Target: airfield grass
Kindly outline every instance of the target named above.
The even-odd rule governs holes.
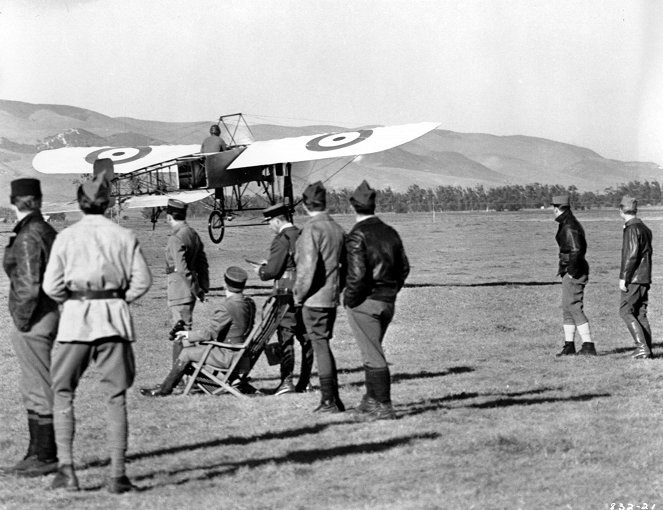
[[[105,442],[105,405],[94,369],[87,372],[77,393],[75,459],[83,491],[72,494],[47,490],[53,476],[34,479],[0,476],[0,508],[110,508],[371,509],[475,508],[480,509],[608,509],[612,503],[663,507],[662,359],[632,361],[632,342],[617,313],[621,223],[616,211],[577,212],[587,231],[592,272],[584,301],[600,356],[555,358],[563,343],[554,220],[549,210],[515,213],[472,213],[383,216],[400,231],[412,263],[412,274],[397,303],[397,314],[384,341],[393,376],[392,393],[398,420],[355,424],[348,413],[326,416],[312,413],[320,393],[255,397],[244,401],[231,396],[177,396],[159,399],[143,398],[136,389],[161,381],[171,363],[162,251],[168,231],[161,223],[153,233],[148,225],[136,220],[126,224],[140,231],[141,241],[156,278],[152,290],[132,307],[139,338],[136,344],[137,381],[129,393],[130,444],[127,471],[142,491],[113,497],[102,488],[109,468]],[[5,328],[0,346],[0,465],[10,465],[23,455],[26,445],[26,422],[17,387],[18,369]],[[272,238],[266,227],[229,229],[221,246],[205,240],[213,274],[209,303],[196,308],[194,322],[204,323],[222,294],[222,273],[228,265],[245,265],[243,258],[263,258]],[[363,371],[344,311],[340,310],[332,346],[340,371],[341,397],[349,408],[359,401],[363,391]],[[656,353],[663,355],[660,278],[655,276],[650,309]],[[640,214],[655,233],[655,269],[663,267],[661,229],[663,211],[645,210]],[[271,367],[261,358],[252,374],[256,388],[274,388],[278,382],[278,367]],[[269,286],[252,277],[247,292],[262,304],[269,292]],[[0,297],[6,303],[7,279],[2,274]],[[338,222],[349,229],[353,218],[341,215]],[[6,307],[1,307],[0,320],[9,325]],[[205,221],[191,222],[202,233]]]

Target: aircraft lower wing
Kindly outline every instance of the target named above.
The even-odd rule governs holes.
[[[200,189],[188,191],[170,192],[160,195],[139,195],[128,198],[122,201],[122,207],[127,208],[142,208],[165,207],[169,199],[176,199],[187,203],[191,203],[202,200],[208,197],[212,192],[206,189]]]
[[[339,133],[297,137],[255,142],[250,145],[228,166],[228,170],[250,167],[257,167],[280,163],[291,163],[324,159],[345,157],[380,152],[404,144],[421,136],[438,127],[439,123],[426,122],[422,123],[364,129]]]

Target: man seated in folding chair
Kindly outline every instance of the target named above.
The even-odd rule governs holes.
[[[191,367],[192,362],[199,362],[209,347],[198,343],[202,342],[215,341],[231,344],[243,344],[252,330],[256,311],[256,305],[252,298],[245,296],[243,292],[248,276],[246,271],[236,266],[230,266],[224,274],[226,297],[215,311],[210,325],[205,329],[190,331],[178,331],[176,338],[181,341],[184,347],[181,352],[171,370],[159,387],[155,388],[141,388],[141,394],[150,397],[166,396],[172,394],[174,388]],[[205,363],[221,368],[229,368],[234,358],[234,351],[213,346]],[[238,362],[236,370],[239,375],[247,374],[250,369],[250,363],[248,358],[244,357]]]

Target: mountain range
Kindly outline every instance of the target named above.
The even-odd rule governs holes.
[[[663,181],[663,168],[656,163],[621,161],[605,158],[590,149],[546,139],[521,135],[505,136],[477,133],[463,133],[437,129],[405,145],[379,153],[363,156],[332,176],[325,184],[333,188],[355,187],[365,177],[375,188],[402,191],[415,184],[423,188],[434,188],[438,186],[487,187],[532,183],[574,185],[581,191],[598,191],[634,180]],[[31,166],[32,157],[41,150],[66,146],[137,146],[167,144],[198,144],[207,134],[210,121],[186,122],[167,122],[108,116],[75,106],[26,103],[0,99],[0,187],[9,191],[9,182],[18,177],[39,177],[51,201],[73,199],[72,184],[77,175],[51,176],[37,173]],[[255,139],[262,140],[344,131],[349,129],[330,125],[321,125],[297,127],[268,124],[250,125]],[[8,192],[0,196],[0,206],[8,203]]]

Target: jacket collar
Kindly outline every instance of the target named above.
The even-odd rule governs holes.
[[[570,209],[568,209],[554,219],[561,224],[565,222],[569,219],[573,217],[573,215]]]
[[[642,223],[642,221],[640,218],[636,217],[635,217],[625,222],[624,227],[625,228],[632,225],[640,223]]]
[[[38,221],[44,219],[40,211],[33,211],[20,220],[15,226],[13,230],[14,233],[18,233],[23,227],[32,221]]]

